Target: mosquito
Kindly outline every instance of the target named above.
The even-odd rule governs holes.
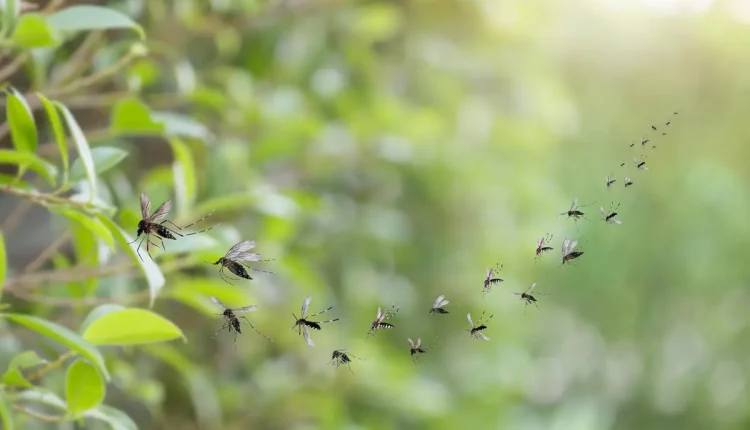
[[[571,205],[570,209],[565,212],[560,213],[557,215],[558,217],[566,215],[571,218],[572,218],[576,221],[582,217],[585,219],[584,213],[578,209],[580,208],[588,206],[591,204],[596,203],[594,202],[587,205],[581,206],[578,205],[578,198],[576,197],[573,201]]]
[[[648,167],[645,166],[646,162],[646,156],[642,155],[640,160],[639,161],[636,157],[633,158],[635,166],[640,170],[648,170]]]
[[[421,338],[418,338],[416,344],[411,338],[407,338],[410,345],[410,353],[415,363],[419,361],[421,357],[421,355],[427,352],[428,348],[423,348],[421,345]]]
[[[331,363],[336,365],[337,367],[343,364],[346,364],[352,374],[354,373],[351,369],[350,365],[351,361],[351,357],[352,358],[363,360],[367,359],[357,357],[345,352],[347,349],[342,349],[340,350],[334,350],[332,354],[332,358]]]
[[[564,264],[578,258],[585,253],[581,251],[574,251],[574,248],[578,245],[578,240],[571,241],[569,238],[565,238],[562,245],[563,263]]]
[[[248,273],[245,267],[254,270],[269,273],[274,273],[250,267],[246,262],[265,262],[274,260],[262,260],[260,255],[249,251],[256,246],[256,241],[243,241],[231,247],[224,256],[217,260],[213,265],[221,265],[219,271],[220,277],[226,282],[232,284],[226,279],[231,279],[224,271],[225,268],[238,277],[250,280],[254,279]]]
[[[144,239],[140,241],[136,251],[142,262],[143,259],[139,252],[141,246],[144,240],[148,242],[146,249],[148,256],[153,260],[150,254],[150,245],[157,247],[159,246],[150,241],[153,234],[161,241],[162,248],[165,249],[163,239],[167,239],[176,240],[175,234],[180,237],[189,236],[207,231],[213,229],[215,225],[203,230],[186,234],[182,234],[165,226],[164,223],[169,223],[179,230],[182,230],[196,224],[211,215],[213,211],[196,221],[184,227],[180,227],[165,218],[171,209],[171,200],[168,200],[163,203],[151,214],[151,202],[149,198],[142,190],[140,194],[141,219],[138,224],[136,238],[128,244],[134,243],[139,240],[141,234],[145,234]]]
[[[629,147],[632,147],[630,148],[634,147],[635,143],[633,142],[632,141],[629,145]]]
[[[541,237],[538,241],[536,251],[535,249],[536,256],[535,258],[539,258],[546,252],[552,251],[553,249],[552,247],[548,246],[551,242],[553,235],[547,233],[546,236]]]
[[[620,167],[625,167],[626,165],[625,161],[624,163],[623,161],[620,165]]]
[[[516,292],[512,293],[515,295],[520,296],[520,299],[526,302],[525,306],[528,306],[529,304],[533,304],[538,307],[537,303],[536,305],[537,300],[534,295],[530,294],[537,284],[533,283],[532,285],[528,287],[525,291],[520,293]],[[553,293],[535,293],[538,295],[547,295]]]
[[[609,211],[605,211],[602,205],[600,208],[601,212],[604,217],[605,222],[612,224],[622,224],[622,222],[614,218],[619,214],[616,212],[620,205],[620,202],[615,206],[613,202],[610,207]]]
[[[371,324],[371,328],[368,335],[372,335],[376,334],[377,330],[382,329],[389,329],[394,327],[393,325],[384,321],[391,318],[398,312],[399,308],[394,304],[391,309],[386,312],[382,312],[380,306],[378,309],[376,320]]]
[[[257,306],[253,305],[239,308],[231,309],[224,305],[220,300],[213,296],[209,298],[217,305],[224,309],[222,313],[217,315],[224,315],[225,321],[221,328],[215,333],[213,337],[216,337],[222,330],[226,329],[230,332],[235,331],[234,340],[235,344],[237,334],[241,334],[241,323],[240,319],[244,319],[246,324],[252,328],[257,333],[268,340],[272,340],[261,333],[253,326],[247,318],[243,316],[237,317],[235,313],[254,311],[257,310]]]
[[[491,289],[492,285],[497,284],[504,281],[502,279],[494,277],[502,270],[503,265],[496,265],[495,268],[491,268],[487,270],[485,279],[484,281],[483,294],[487,294]]]
[[[652,124],[651,126],[652,130],[657,131],[657,127],[656,126]]]
[[[444,300],[445,295],[440,295],[435,301],[430,311],[430,313],[446,314],[449,313],[447,310],[443,309],[443,307],[450,303],[449,302],[448,300]]]
[[[611,187],[616,181],[611,175],[607,175],[606,178],[606,186],[609,190]]]
[[[315,346],[313,342],[308,328],[320,331],[322,326],[320,324],[338,321],[340,318],[317,322],[308,320],[307,318],[311,318],[324,313],[332,309],[332,306],[308,317],[306,315],[312,296],[307,296],[302,305],[300,317],[298,319],[294,313],[292,314],[296,321],[292,328],[293,329],[297,328],[298,334],[304,334],[304,339],[308,346],[313,347]]]
[[[674,115],[678,115],[678,112],[676,111],[672,114]]]
[[[649,141],[649,139],[645,136],[644,135],[641,139],[642,146],[645,146]]]
[[[630,177],[626,177],[624,181],[624,186],[627,187],[634,185],[632,179]]]
[[[665,124],[666,126],[670,126],[671,122],[671,119],[669,122],[668,120]]]
[[[491,340],[481,332],[487,328],[486,323],[495,315],[492,315],[485,320],[481,320],[485,314],[484,310],[481,315],[479,320],[475,326],[470,314],[471,313],[467,314],[467,320],[471,328],[469,329],[470,335],[476,338],[488,341]]]

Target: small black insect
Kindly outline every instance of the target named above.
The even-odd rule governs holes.
[[[331,363],[336,365],[337,367],[345,363],[349,368],[349,369],[352,374],[354,373],[351,369],[350,365],[351,361],[351,357],[352,358],[363,360],[367,359],[357,357],[345,352],[345,348],[340,350],[334,350],[332,354],[332,358]]]
[[[537,303],[536,305],[537,300],[534,295],[530,294],[537,284],[533,283],[528,289],[521,293],[515,292],[512,294],[519,296],[522,301],[523,299],[526,303],[525,306],[528,306],[529,304],[533,304],[538,307]],[[548,295],[553,293],[534,293],[537,295]]]
[[[643,146],[645,146],[649,141],[649,139],[645,136],[641,138],[642,147]]]
[[[393,325],[384,321],[391,318],[398,312],[399,308],[394,304],[390,310],[386,312],[381,312],[381,308],[379,306],[376,320],[371,324],[371,328],[368,335],[374,335],[380,329],[389,329],[394,327]]]
[[[601,213],[603,214],[605,222],[613,224],[622,224],[622,222],[614,218],[619,214],[616,211],[620,205],[619,203],[615,206],[613,202],[610,207],[609,211],[605,211],[603,207],[600,207]]]
[[[586,207],[596,202],[593,202],[587,205],[579,206],[577,196],[573,201],[571,205],[570,209],[557,215],[558,217],[566,215],[570,218],[573,218],[576,223],[580,217],[586,219],[583,212],[578,209],[584,207]]]
[[[672,114],[674,115],[678,115],[678,112],[676,111]]]
[[[667,126],[670,126],[671,122],[672,121],[668,121],[664,124]]]
[[[626,177],[624,181],[624,186],[627,187],[632,186],[633,184],[632,178]]]
[[[554,236],[548,233],[537,241],[537,246],[535,251],[536,255],[536,259],[540,258],[546,252],[552,251],[553,249],[552,247],[548,246]]]
[[[182,230],[196,224],[211,215],[213,211],[196,221],[184,227],[180,227],[168,220],[164,219],[168,214],[171,209],[171,200],[168,200],[163,203],[151,214],[151,203],[149,198],[144,192],[140,192],[140,205],[142,218],[138,224],[136,238],[128,244],[134,243],[139,240],[141,234],[145,234],[144,239],[140,241],[136,250],[138,256],[143,262],[143,259],[139,252],[141,246],[144,240],[148,243],[146,248],[148,256],[153,260],[150,254],[150,246],[159,247],[151,241],[151,237],[154,236],[161,241],[162,248],[165,249],[163,239],[167,239],[176,240],[175,234],[180,237],[189,236],[207,231],[213,229],[215,225],[206,229],[196,232],[186,234],[182,234],[165,226],[164,223],[169,223],[179,230]]]
[[[274,273],[250,267],[246,262],[254,262],[273,261],[271,260],[262,260],[260,255],[249,251],[255,247],[255,241],[243,241],[231,247],[225,255],[212,264],[220,266],[219,272],[220,276],[225,282],[230,283],[227,279],[231,279],[224,271],[225,268],[238,277],[250,280],[254,279],[247,273],[246,266],[248,269],[270,273]]]
[[[486,294],[491,291],[492,285],[497,284],[504,281],[502,279],[494,277],[502,270],[503,265],[496,265],[495,268],[491,268],[487,270],[485,279],[484,281],[483,294],[487,295]]]
[[[635,143],[633,142],[632,141],[629,145],[629,147],[632,147],[630,148],[634,147]]]
[[[625,161],[624,163],[623,161],[620,165],[621,167],[625,167],[626,165]]]
[[[237,317],[234,313],[254,311],[257,310],[257,306],[248,306],[240,308],[231,309],[224,305],[220,300],[213,296],[209,298],[217,305],[224,309],[222,313],[217,315],[224,315],[225,321],[221,328],[215,333],[213,337],[223,330],[226,329],[230,332],[235,331],[234,341],[236,344],[236,337],[238,333],[241,334],[241,319],[257,333],[268,340],[272,340],[261,333],[251,324],[247,318],[243,316]]]
[[[633,158],[635,166],[640,170],[648,170],[648,167],[644,166],[646,165],[646,156],[641,156],[641,158],[639,161],[637,158]]]
[[[606,186],[609,190],[611,187],[616,181],[611,175],[607,175],[606,178]]]
[[[440,295],[435,301],[430,311],[430,313],[445,314],[450,313],[446,310],[442,308],[450,303],[449,302],[448,300],[444,300],[445,295]]]
[[[563,264],[570,261],[578,258],[584,254],[584,252],[578,251],[574,251],[574,248],[578,245],[578,240],[571,241],[569,238],[565,238],[562,245],[562,250],[563,258],[562,260]]]
[[[410,354],[415,362],[418,362],[422,354],[426,353],[427,349],[421,347],[421,338],[418,338],[416,344],[411,338],[407,338],[410,345]]]
[[[304,301],[301,308],[301,314],[299,318],[292,314],[296,321],[292,328],[293,329],[297,328],[298,334],[304,334],[304,339],[308,346],[315,347],[308,329],[309,328],[316,330],[321,330],[321,324],[331,322],[338,321],[340,318],[317,322],[308,320],[307,318],[311,318],[324,313],[332,309],[332,306],[315,314],[306,317],[307,311],[311,300],[311,296],[308,296]]]
[[[668,133],[664,132],[663,131],[662,136],[666,136],[667,134]]]
[[[475,326],[474,321],[473,323],[470,313],[466,315],[469,324],[471,328],[466,331],[469,331],[471,336],[482,340],[489,341],[490,339],[481,332],[487,328],[486,323],[495,315],[492,315],[484,321],[482,319],[485,314],[484,310],[481,315],[479,320]]]
[[[651,126],[652,130],[657,131],[657,127],[656,126],[652,124]]]

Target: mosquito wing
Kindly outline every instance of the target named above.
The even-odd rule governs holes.
[[[569,246],[569,251],[571,251],[577,246],[578,242],[578,240],[575,240],[571,242]]]
[[[237,260],[254,262],[255,261],[260,261],[261,259],[261,255],[257,253],[249,252],[248,252],[240,254],[237,258]]]
[[[415,348],[419,348],[421,345],[421,338],[418,338],[417,342],[415,346]]]
[[[578,206],[578,199],[576,196],[573,201],[569,210],[572,211]]]
[[[409,342],[410,346],[411,349],[415,349],[415,345],[412,339],[411,338],[407,338],[408,342]]]
[[[167,216],[171,209],[172,204],[171,200],[167,200],[158,207],[150,217],[149,220],[151,222],[157,222],[161,220]]]
[[[528,294],[534,289],[537,284],[535,283],[534,283],[524,292],[527,294]]]
[[[255,241],[243,241],[231,247],[228,251],[225,256],[226,259],[235,260],[239,259],[238,257],[242,254],[246,252],[255,247],[256,244]]]
[[[211,301],[212,301],[219,306],[225,309],[228,309],[220,300],[213,296],[210,296]]]
[[[151,203],[149,198],[145,193],[141,191],[140,194],[140,205],[142,217],[143,221],[149,219],[150,215],[151,207]]]
[[[433,307],[433,308],[437,308],[442,306],[441,304],[445,296],[444,295],[440,295],[435,301]]]
[[[300,318],[305,318],[306,314],[307,314],[308,308],[311,301],[312,296],[307,296],[302,305],[301,310],[301,314]]]
[[[482,333],[481,332],[477,332],[475,333],[477,337],[483,340],[488,341],[490,340],[490,338],[486,336]]]
[[[443,307],[450,303],[449,302],[448,300],[443,300],[439,303],[438,307],[442,308]]]
[[[381,322],[385,315],[385,314],[381,312],[381,308],[379,306],[377,313],[376,322]]]
[[[315,346],[313,342],[310,334],[309,331],[306,326],[303,326],[303,335],[304,339],[308,346],[313,347]]]
[[[615,219],[610,220],[614,223],[620,225],[618,224],[622,224],[622,221]]]
[[[565,238],[562,245],[562,251],[563,255],[567,255],[570,251],[570,239],[566,238]]]
[[[603,206],[600,206],[601,213],[606,217],[609,214],[604,210]]]
[[[467,320],[469,324],[473,329],[474,325],[474,324],[471,317],[470,313],[468,313],[467,316]]]
[[[234,312],[246,312],[258,310],[256,305],[250,305],[252,306],[248,306],[236,309],[233,309]]]

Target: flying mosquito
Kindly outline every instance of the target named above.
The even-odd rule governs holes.
[[[678,112],[676,111],[672,114],[674,115],[678,115]]]
[[[268,340],[272,340],[261,333],[251,324],[247,318],[243,316],[237,317],[234,313],[254,311],[258,309],[256,305],[239,308],[231,309],[224,305],[220,300],[213,296],[209,298],[217,305],[224,309],[222,313],[217,315],[224,315],[225,321],[221,328],[215,333],[213,337],[216,337],[221,330],[227,329],[230,333],[235,330],[234,341],[236,344],[236,337],[238,333],[241,334],[241,323],[240,319],[244,319],[246,324],[252,328],[257,333]]]
[[[619,214],[616,212],[620,205],[619,202],[615,207],[613,203],[610,207],[609,211],[605,211],[602,205],[600,208],[601,212],[604,217],[605,222],[612,224],[622,224],[622,222],[614,218]]]
[[[162,248],[165,249],[163,239],[167,239],[176,240],[175,234],[181,237],[189,236],[207,231],[213,229],[215,225],[206,229],[196,232],[186,234],[182,234],[165,226],[164,223],[169,223],[179,230],[182,230],[196,224],[211,215],[213,211],[196,221],[184,227],[180,227],[165,218],[171,209],[171,200],[168,200],[163,203],[151,214],[151,202],[148,196],[144,192],[140,192],[140,203],[142,219],[138,223],[136,239],[128,244],[134,243],[139,240],[141,234],[145,234],[144,239],[140,241],[136,251],[142,262],[143,259],[139,252],[141,246],[144,240],[147,241],[146,251],[151,259],[150,246],[159,247],[151,241],[152,234],[161,241]]]
[[[371,324],[371,328],[368,335],[372,335],[376,334],[378,329],[389,329],[394,327],[393,325],[384,321],[391,318],[398,312],[399,308],[394,304],[391,309],[386,312],[381,312],[380,306],[378,309],[376,320]]]
[[[430,313],[445,314],[450,313],[446,310],[442,308],[450,303],[449,302],[448,300],[444,300],[445,295],[440,295],[435,301],[430,311]]]
[[[629,145],[629,147],[632,147],[630,148],[634,147],[635,143],[633,142],[632,141]]]
[[[548,246],[551,242],[553,235],[548,233],[539,239],[537,243],[537,247],[535,251],[537,260],[539,258],[546,252],[552,251],[553,249],[552,247]]]
[[[651,126],[652,130],[657,131],[657,127],[656,126],[652,124]]]
[[[581,251],[574,251],[574,248],[578,245],[578,240],[571,241],[569,238],[565,238],[562,245],[563,264],[564,264],[578,258],[585,253]]]
[[[350,359],[353,358],[363,360],[367,359],[357,357],[345,352],[347,349],[342,349],[340,350],[334,350],[332,354],[332,358],[331,363],[336,365],[337,367],[343,364],[346,364],[352,374],[354,373],[351,369],[350,364],[352,360]]]
[[[495,268],[491,268],[487,270],[486,275],[484,282],[483,292],[485,295],[492,290],[491,289],[492,285],[497,284],[504,280],[496,277],[502,269],[503,265],[496,265]]]
[[[522,298],[520,299],[526,302],[525,307],[532,304],[539,310],[539,307],[536,303],[536,297],[532,296],[531,292],[536,286],[536,281],[522,293],[512,293]],[[535,293],[539,295],[545,296],[553,293]]]
[[[486,323],[495,315],[492,315],[485,320],[481,320],[485,314],[485,311],[483,311],[476,325],[473,321],[470,314],[471,313],[467,314],[467,319],[469,324],[471,328],[466,331],[469,331],[471,336],[482,340],[489,341],[490,339],[481,332],[487,328]]]
[[[611,187],[616,181],[611,175],[607,175],[606,178],[606,186],[609,190]]]
[[[231,279],[224,271],[225,268],[238,277],[250,280],[254,279],[248,273],[245,266],[252,270],[273,273],[250,267],[246,262],[252,262],[273,261],[271,260],[262,260],[260,255],[249,251],[255,247],[255,241],[243,241],[231,247],[225,255],[212,264],[217,265],[221,265],[219,271],[220,276],[225,282],[230,283],[227,279]]]
[[[304,339],[308,346],[315,347],[308,329],[309,328],[316,330],[321,330],[321,324],[331,322],[338,321],[340,318],[317,322],[308,320],[307,318],[311,318],[324,313],[332,309],[332,306],[315,314],[305,317],[312,297],[308,296],[304,301],[301,308],[301,314],[298,319],[294,313],[292,314],[296,321],[292,328],[293,329],[297,328],[298,334],[303,334]]]
[[[648,170],[648,167],[645,166],[646,162],[646,157],[642,155],[640,160],[634,157],[635,158],[633,158],[635,166],[640,170]]]
[[[669,122],[668,120],[665,124],[666,126],[670,126],[671,124],[671,119]]]
[[[584,213],[578,209],[584,207],[591,205],[592,203],[582,206],[578,206],[578,198],[576,197],[573,201],[571,205],[570,209],[565,212],[560,213],[557,215],[558,217],[567,215],[569,218],[573,218],[576,221],[582,217],[585,219]]]
[[[632,178],[626,177],[624,181],[624,186],[627,187],[632,186],[633,184]]]
[[[642,147],[643,146],[645,146],[649,141],[649,139],[645,136],[641,138]]]
[[[625,167],[626,165],[625,161],[624,163],[623,161],[620,165],[620,167]]]
[[[421,338],[418,338],[416,344],[411,338],[407,338],[410,345],[410,354],[415,362],[418,362],[421,357],[421,355],[427,352],[427,348],[421,347]]]

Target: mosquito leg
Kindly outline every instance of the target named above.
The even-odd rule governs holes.
[[[215,338],[218,334],[219,333],[223,330],[227,328],[227,323],[224,323],[220,329],[216,331],[212,338]]]
[[[170,221],[165,220],[165,222],[169,222],[174,226],[181,230],[185,229],[194,225],[205,219],[213,214],[216,211],[212,211],[196,221],[181,228],[175,224]]]
[[[141,241],[138,245],[137,250],[137,254],[143,263],[143,259],[139,252],[140,246],[142,245],[143,241],[142,239]]]
[[[240,318],[244,319],[247,325],[249,326],[260,335],[265,338],[272,341],[272,340],[261,333],[252,325],[246,317],[242,316]]]
[[[311,318],[324,313],[331,310],[333,308],[332,306],[328,308],[315,314],[311,315],[308,317],[306,318]]]

